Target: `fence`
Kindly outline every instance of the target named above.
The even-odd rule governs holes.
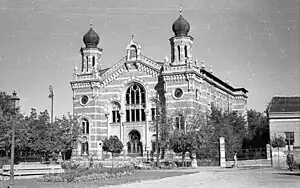
[[[241,149],[241,150],[237,152],[237,159],[240,160],[250,160],[263,159],[267,159],[267,148],[265,147],[261,148],[257,148]]]

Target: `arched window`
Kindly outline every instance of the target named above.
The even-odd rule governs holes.
[[[132,130],[129,134],[128,137],[129,135],[129,142],[127,144],[127,152],[131,154],[136,154],[139,155],[137,156],[142,155],[143,149],[142,144],[141,140],[140,142],[141,137],[140,133],[136,130]]]
[[[137,55],[137,50],[136,46],[132,45],[130,48],[130,52],[129,56],[130,54],[130,59],[132,60],[136,59]]]
[[[120,105],[117,103],[113,103],[112,106],[112,121],[113,123],[117,123],[121,121],[120,112],[119,114],[120,109]]]
[[[179,45],[177,46],[178,52],[178,59],[180,62],[180,46]]]
[[[128,122],[145,121],[145,107],[146,99],[145,90],[141,86],[137,84],[132,84],[127,90],[125,98],[126,98],[126,121]]]
[[[184,116],[182,115],[180,115],[176,117],[175,120],[175,127],[180,130],[185,130],[185,123]]]
[[[86,56],[86,70],[88,73],[88,56]]]
[[[185,57],[188,58],[188,52],[186,44],[184,48],[185,53]]]
[[[81,72],[85,71],[84,70],[84,56],[82,56],[82,59]]]
[[[82,133],[85,134],[89,134],[89,121],[88,120],[84,118],[82,121]]]
[[[92,59],[92,65],[94,68],[95,64],[95,56],[93,56]]]

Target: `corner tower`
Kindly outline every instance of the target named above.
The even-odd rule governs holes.
[[[82,58],[81,69],[81,73],[91,73],[100,69],[100,60],[103,50],[100,48],[98,48],[98,45],[100,41],[100,38],[98,34],[93,30],[92,25],[91,23],[90,26],[90,30],[84,35],[83,40],[85,47],[81,48],[80,51]]]
[[[171,65],[185,65],[188,61],[192,60],[192,51],[193,37],[188,35],[188,33],[190,30],[190,25],[187,20],[184,19],[182,15],[182,11],[180,8],[180,14],[178,19],[173,23],[172,27],[172,31],[173,31],[175,36],[169,39],[171,47]]]

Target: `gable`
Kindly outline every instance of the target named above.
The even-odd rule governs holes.
[[[100,84],[104,87],[108,85],[110,83],[115,80],[123,74],[134,70],[148,74],[155,78],[158,77],[159,73],[160,73],[161,65],[158,63],[145,56],[141,55],[139,59],[134,61],[127,61],[125,57],[121,59],[121,60],[106,71],[101,75],[101,80],[102,84]]]

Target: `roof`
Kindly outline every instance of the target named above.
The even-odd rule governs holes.
[[[102,76],[106,71],[110,69],[111,68],[104,68],[106,69],[101,69],[99,72],[100,76]]]
[[[217,82],[229,89],[235,92],[240,91],[244,92],[245,94],[249,91],[247,89],[243,88],[235,88],[230,85],[227,83],[223,81],[219,78],[211,73],[204,69],[201,69],[201,72],[205,72],[205,74],[211,76],[209,77],[213,77],[211,78],[217,81],[215,82]]]
[[[300,112],[300,96],[276,96],[272,98],[269,110],[269,112]]]

